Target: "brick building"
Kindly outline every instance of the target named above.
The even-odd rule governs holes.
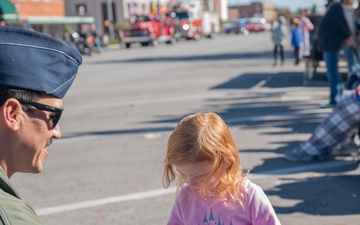
[[[254,2],[248,5],[229,6],[229,19],[243,18],[250,17],[261,17],[265,18],[268,22],[274,21],[277,17],[276,5],[272,3],[268,2],[264,2],[262,3],[258,2]]]
[[[74,24],[91,23],[95,20],[91,17],[69,17],[65,16],[65,0],[39,0],[35,1],[31,0],[1,0],[1,3],[5,1],[9,4],[12,4],[16,12],[16,19],[6,20],[9,24],[24,27],[29,29],[33,29],[38,31],[56,36],[60,36],[64,34],[66,25]]]

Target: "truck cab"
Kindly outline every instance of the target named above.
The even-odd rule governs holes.
[[[145,16],[136,16],[134,21],[130,28],[124,30],[123,44],[125,44],[126,48],[130,48],[132,44],[136,43],[140,43],[142,46],[146,46],[150,45],[155,46],[159,44],[159,42],[173,43],[176,41],[175,34],[175,19],[167,16],[162,16],[158,17],[154,15],[150,14]]]

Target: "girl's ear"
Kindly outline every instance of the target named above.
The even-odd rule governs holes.
[[[15,131],[20,127],[20,113],[22,109],[21,105],[16,99],[10,98],[5,102],[1,108],[2,118],[2,119],[4,123],[10,130]]]

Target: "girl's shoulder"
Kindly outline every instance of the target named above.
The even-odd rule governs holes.
[[[246,195],[249,197],[253,196],[254,194],[257,195],[260,193],[261,194],[263,193],[263,189],[258,185],[252,182],[248,179],[246,179],[245,181],[244,179],[243,185]]]
[[[242,185],[245,189],[246,190],[252,190],[256,188],[257,187],[259,186],[257,185],[249,180],[250,179],[245,179],[242,184]]]

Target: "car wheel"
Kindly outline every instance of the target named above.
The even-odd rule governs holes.
[[[159,45],[159,43],[157,39],[154,39],[151,43],[152,47],[153,45],[154,47]]]
[[[175,39],[177,38],[173,37],[168,41],[165,43],[170,44],[175,44],[177,40]]]
[[[194,38],[195,40],[199,40],[201,37],[201,35],[197,33],[198,34],[195,34]]]

